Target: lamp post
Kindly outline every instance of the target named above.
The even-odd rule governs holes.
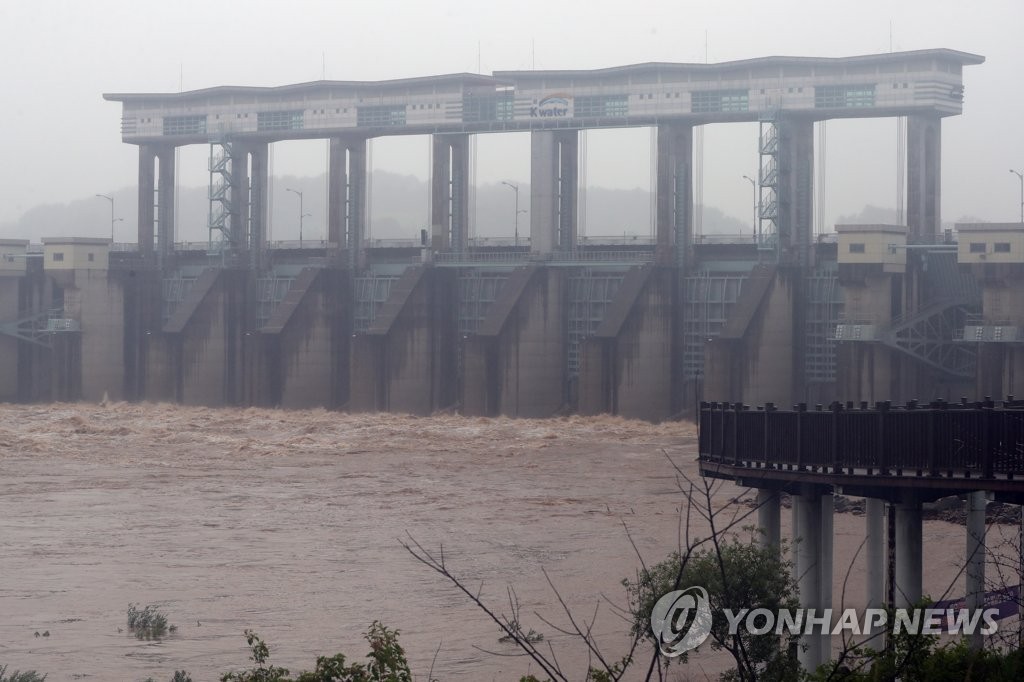
[[[751,184],[755,199],[753,205],[754,217],[752,235],[754,241],[757,241],[759,205],[760,203],[760,197],[758,192],[757,183],[750,177],[746,175],[741,176]]]
[[[501,181],[501,184],[505,185],[513,189],[515,196],[515,206],[514,229],[514,246],[518,247],[519,232],[518,227],[518,217],[520,213],[524,213],[527,211],[519,209],[519,185],[505,181]]]
[[[300,205],[299,208],[300,215],[299,226],[299,247],[302,248],[303,236],[303,223],[304,217],[311,214],[304,213],[303,202],[303,192],[286,187],[286,191],[296,194],[299,198]]]
[[[110,203],[111,213],[110,226],[111,224],[111,242],[113,245],[114,239],[114,228],[115,222],[123,219],[115,219],[114,214],[114,200],[112,196],[103,194],[96,194],[95,196],[98,198],[103,198],[107,199]]]
[[[1020,219],[1021,223],[1024,223],[1024,173],[1018,170],[1010,169],[1010,172],[1018,176],[1019,181],[1020,180],[1021,191],[1020,215]]]

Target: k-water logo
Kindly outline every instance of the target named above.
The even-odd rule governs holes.
[[[570,100],[567,96],[559,94],[542,98],[531,107],[530,113],[531,117],[538,118],[545,118],[554,117],[556,118],[567,117],[569,113]]]

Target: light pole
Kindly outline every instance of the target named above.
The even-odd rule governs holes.
[[[741,176],[751,184],[755,200],[753,205],[754,217],[752,235],[754,241],[757,241],[757,229],[759,209],[760,199],[758,192],[757,183],[750,177],[746,175]]]
[[[518,227],[518,215],[527,211],[519,209],[519,185],[505,181],[501,181],[501,184],[505,185],[513,189],[515,196],[515,206],[514,229],[514,246],[518,247],[519,232]]]
[[[286,191],[294,193],[299,197],[300,205],[299,210],[300,214],[299,229],[299,247],[302,248],[303,236],[303,220],[308,214],[304,213],[303,202],[303,192],[286,187]]]
[[[1021,223],[1024,223],[1024,173],[1018,170],[1010,169],[1010,172],[1018,176],[1019,181],[1020,179],[1021,190],[1020,219]]]
[[[115,220],[114,213],[114,200],[112,196],[103,194],[96,194],[95,196],[98,198],[103,198],[107,199],[110,203],[111,213],[110,226],[111,224],[111,242],[113,245],[114,239],[114,229],[115,223],[119,220],[124,220],[119,218]]]

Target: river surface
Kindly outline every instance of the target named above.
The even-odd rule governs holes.
[[[616,659],[626,652],[628,627],[611,605],[626,605],[621,579],[635,576],[639,563],[629,537],[648,563],[662,559],[678,545],[682,498],[672,461],[695,476],[696,430],[685,422],[654,425],[606,417],[522,420],[339,414],[331,412],[201,408],[166,405],[0,405],[0,665],[49,673],[48,680],[168,680],[175,669],[188,669],[196,682],[248,665],[243,629],[254,629],[270,644],[271,662],[296,672],[314,667],[316,655],[342,652],[357,661],[368,651],[362,634],[374,619],[400,630],[416,679],[465,680],[514,680],[537,669],[525,659],[494,655],[514,653],[494,624],[450,584],[411,557],[400,543],[410,537],[444,555],[448,566],[499,612],[509,614],[508,589],[515,588],[524,626],[545,634],[569,679],[584,679],[587,661],[582,649],[552,626],[569,626],[544,571],[573,612],[587,620],[597,611],[595,630],[605,654]],[[950,580],[963,554],[963,528],[930,521],[925,545],[945,548],[926,562],[926,584]],[[178,631],[159,642],[139,641],[126,632],[126,608],[130,603],[159,604]],[[852,563],[863,534],[863,518],[836,515],[837,603],[846,565]],[[686,680],[720,672],[723,659],[702,650],[685,670]],[[743,491],[727,483],[715,493],[716,506]],[[848,602],[863,593],[855,578],[847,588]]]

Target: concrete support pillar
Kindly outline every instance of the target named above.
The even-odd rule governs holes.
[[[982,609],[984,604],[986,550],[985,543],[987,497],[985,492],[979,491],[968,494],[967,498],[966,567],[966,607],[972,611]],[[984,643],[984,636],[977,630],[971,637],[971,647],[979,651]]]
[[[154,218],[155,164],[156,153],[153,147],[146,145],[140,145],[139,149],[137,237],[140,253],[144,256],[151,256],[154,251]]]
[[[576,250],[578,226],[578,199],[579,177],[578,161],[579,157],[579,135],[577,130],[556,132],[559,154],[558,187],[558,251],[562,253],[571,253]]]
[[[779,250],[781,262],[804,265],[808,263],[813,227],[813,182],[814,172],[813,119],[787,117],[779,120],[779,165],[778,182]]]
[[[758,526],[762,532],[761,541],[765,547],[772,547],[778,550],[781,539],[781,510],[779,493],[775,490],[762,488],[757,490],[758,520]]]
[[[921,114],[907,116],[907,213],[908,237],[928,238],[941,232],[940,194],[941,176],[941,119],[938,115]]]
[[[866,608],[884,608],[885,551],[884,514],[885,510],[885,502],[879,499],[866,498],[866,568],[865,572],[866,582]],[[877,634],[875,631],[867,634]]]
[[[830,491],[821,495],[821,539],[820,570],[821,605],[822,609],[832,609],[833,568],[834,524],[833,520],[834,510],[834,496]],[[827,647],[823,651],[826,661],[830,656],[830,651]],[[826,639],[825,646],[830,645],[830,640]]]
[[[345,137],[330,139],[329,175],[328,241],[348,251],[348,265],[354,269],[360,268],[363,261],[362,249],[366,232],[367,172],[366,138]]]
[[[469,199],[469,136],[465,134],[452,135],[434,135],[432,141],[431,198],[431,246],[433,250],[464,252],[468,245]]]
[[[577,228],[578,168],[578,131],[555,131],[544,130],[531,132],[531,196],[530,211],[531,233],[531,251],[536,254],[569,253],[575,249]]]
[[[328,181],[328,200],[327,241],[334,248],[341,248],[344,242],[346,226],[347,192],[347,172],[348,152],[343,140],[338,138],[331,138],[329,144]]]
[[[232,248],[239,250],[245,250],[248,246],[250,207],[249,146],[236,143],[231,146],[231,186],[230,190],[231,212],[229,219],[229,229],[233,239]]]
[[[800,603],[804,609],[814,609],[816,616],[821,616],[822,603],[821,560],[822,555],[821,534],[821,511],[822,497],[820,491],[809,486],[793,497],[793,507],[800,536],[796,536],[796,565]],[[803,637],[803,646],[797,655],[801,664],[807,671],[813,671],[824,661],[823,638],[815,634]]]
[[[911,494],[895,506],[895,531],[896,551],[894,576],[895,580],[895,588],[894,607],[899,608],[906,608],[919,601],[922,595],[922,503]]]
[[[659,125],[657,129],[656,238],[656,249],[657,259],[660,264],[676,264],[685,265],[691,252],[693,219],[692,176],[693,142],[693,127],[688,125],[674,123]]]
[[[175,181],[175,149],[172,145],[158,149],[157,156],[159,167],[157,219],[157,245],[158,253],[162,256],[168,255],[173,251],[175,238],[174,229]]]
[[[256,143],[251,146],[251,171],[249,202],[249,245],[252,265],[255,270],[262,267],[267,238],[267,218],[269,175],[269,151],[267,143]]]

